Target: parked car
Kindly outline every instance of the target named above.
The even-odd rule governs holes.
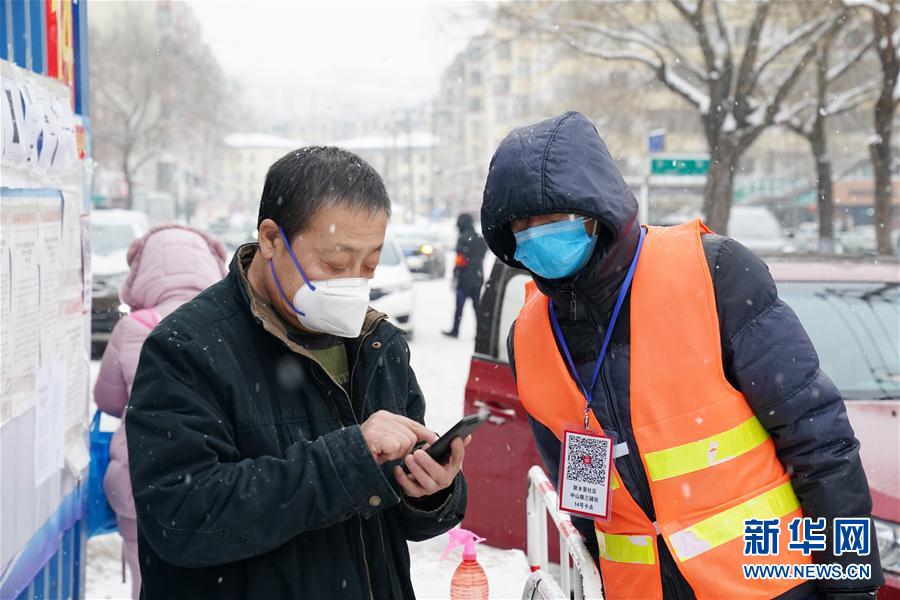
[[[370,303],[372,307],[387,314],[390,321],[404,332],[409,340],[413,337],[413,313],[414,301],[412,285],[413,279],[404,259],[402,252],[392,238],[386,238],[381,254],[380,260],[370,285]]]
[[[394,238],[406,259],[407,266],[412,273],[427,275],[429,278],[436,279],[444,277],[446,270],[446,249],[443,243],[435,237],[417,229],[402,229],[394,232]]]
[[[738,205],[732,207],[728,222],[728,235],[756,253],[767,255],[794,250],[783,230],[780,223],[774,215],[768,208],[761,206],[746,206]],[[662,225],[673,225],[689,221],[701,217],[698,211],[692,209],[677,212],[659,220],[657,224]]]
[[[888,584],[879,592],[879,599],[900,598],[900,416],[900,267],[896,260],[875,264],[857,260],[818,258],[799,262],[797,258],[771,260],[771,270],[784,300],[797,312],[819,353],[822,368],[843,392],[852,426],[861,442],[861,455],[872,492],[876,534]],[[465,392],[465,415],[486,408],[491,414],[491,423],[475,435],[467,451],[466,474],[470,492],[465,526],[491,540],[492,545],[511,548],[525,548],[525,504],[527,469],[542,463],[532,439],[528,418],[519,400],[507,355],[506,336],[524,301],[524,289],[531,276],[496,261],[482,298],[474,351]]]
[[[130,311],[128,306],[121,303],[119,296],[119,287],[128,275],[127,251],[131,242],[145,233],[148,228],[148,217],[142,212],[117,209],[94,210],[91,215],[92,234],[91,247],[92,296],[91,337],[91,354],[93,359],[100,358],[117,320]]]

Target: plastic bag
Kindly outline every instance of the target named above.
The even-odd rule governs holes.
[[[110,444],[113,432],[100,431],[100,421],[101,413],[98,409],[94,416],[90,431],[90,462],[88,480],[88,509],[87,514],[88,536],[100,535],[117,531],[116,516],[107,499],[103,485],[103,481],[109,462],[109,454]]]

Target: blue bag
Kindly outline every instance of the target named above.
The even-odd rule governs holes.
[[[103,485],[103,481],[109,462],[109,449],[113,432],[100,431],[100,422],[101,412],[96,410],[90,430],[90,461],[87,492],[88,500],[87,520],[89,537],[117,531],[116,516],[107,499]]]

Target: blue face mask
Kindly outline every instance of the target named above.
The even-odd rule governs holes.
[[[515,259],[535,274],[546,279],[560,279],[572,276],[585,266],[597,243],[597,234],[588,235],[585,229],[583,217],[572,220],[559,221],[529,228],[515,234],[516,244]]]

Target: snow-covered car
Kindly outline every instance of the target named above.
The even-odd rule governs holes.
[[[778,220],[768,208],[761,206],[744,206],[738,205],[731,208],[728,223],[728,236],[736,240],[757,254],[770,255],[793,250]],[[692,209],[679,211],[656,221],[657,225],[675,225],[702,217],[698,211]]]
[[[121,303],[119,297],[119,287],[128,275],[127,251],[131,242],[145,233],[148,228],[148,218],[143,212],[116,209],[93,210],[91,217],[92,236],[91,243],[92,301],[91,332],[91,350],[92,358],[100,358],[114,326],[120,317],[128,312],[129,308]]]
[[[411,339],[413,332],[413,317],[414,300],[412,287],[413,283],[413,278],[407,266],[402,253],[394,240],[386,237],[381,254],[380,260],[370,284],[370,303],[372,307],[387,314],[391,323],[397,326]]]
[[[761,206],[734,206],[731,211],[728,223],[728,235],[756,253],[765,255],[783,252],[789,250],[787,238],[784,234],[780,223],[769,209]]]
[[[880,258],[878,263],[856,259],[784,256],[767,259],[782,299],[796,312],[819,353],[821,367],[839,387],[846,403],[848,416],[861,445],[860,454],[869,482],[880,555],[887,582],[878,598],[900,598],[900,415],[900,283],[900,267],[896,259]],[[525,548],[525,529],[508,525],[525,521],[524,483],[530,466],[543,464],[534,445],[527,414],[521,405],[507,355],[506,336],[524,301],[526,283],[531,279],[527,273],[496,262],[481,300],[475,346],[465,392],[464,415],[486,409],[491,413],[492,431],[481,430],[467,449],[466,476],[470,490],[465,525],[500,547]]]
[[[869,483],[873,504],[872,513],[882,566],[885,572],[886,584],[879,592],[879,598],[900,598],[900,418],[900,281],[900,265],[897,260],[883,257],[876,262],[869,260],[812,257],[805,260],[783,257],[770,259],[768,263],[782,299],[797,313],[819,354],[822,369],[834,381],[844,397],[849,418],[860,444],[860,454]]]

